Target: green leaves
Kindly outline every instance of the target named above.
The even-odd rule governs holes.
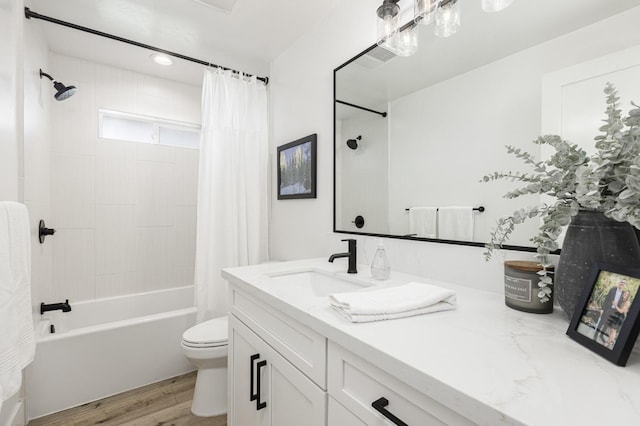
[[[538,137],[533,143],[539,145],[547,144],[556,151],[546,161],[537,161],[532,154],[510,145],[506,146],[507,153],[520,159],[533,170],[529,173],[515,172],[497,172],[484,176],[480,182],[490,182],[500,180],[525,183],[526,185],[505,194],[505,198],[511,199],[528,194],[544,194],[557,198],[552,206],[542,205],[517,210],[511,215],[499,219],[486,245],[485,258],[490,259],[493,251],[499,249],[508,240],[516,225],[538,216],[542,219],[538,234],[531,239],[537,249],[537,258],[543,266],[538,285],[540,289],[538,296],[542,302],[549,301],[551,279],[547,274],[547,268],[551,266],[549,254],[558,248],[557,240],[563,229],[581,209],[603,212],[606,216],[622,222],[628,222],[640,230],[640,106],[632,102],[633,109],[624,118],[618,104],[620,99],[617,90],[610,82],[605,87],[606,106],[604,123],[599,129],[602,133],[594,138],[597,152],[590,156],[575,144],[571,144],[557,135],[546,135]]]

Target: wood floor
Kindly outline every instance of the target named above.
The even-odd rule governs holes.
[[[160,382],[57,413],[30,421],[27,426],[85,426],[92,425],[127,426],[226,426],[226,415],[206,418],[193,416],[190,410],[196,376],[195,372]]]

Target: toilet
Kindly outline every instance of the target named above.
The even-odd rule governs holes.
[[[181,345],[184,355],[198,368],[194,395],[191,410],[194,415],[204,417],[214,416],[226,413],[227,409],[227,359],[228,337],[228,317],[226,316],[202,322],[190,328],[183,333]]]

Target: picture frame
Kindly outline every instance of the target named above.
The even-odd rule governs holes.
[[[619,366],[625,366],[640,331],[640,269],[602,263],[597,263],[592,269],[590,279],[579,300],[567,331],[567,335],[574,340],[599,355]]]
[[[277,147],[277,200],[296,199],[317,198],[316,184],[317,164],[317,134],[312,134],[286,144]]]

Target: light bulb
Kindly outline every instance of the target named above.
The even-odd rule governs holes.
[[[448,37],[456,33],[460,27],[460,7],[457,0],[453,0],[437,9],[435,18],[436,20],[435,30],[434,31],[436,36],[441,37]]]
[[[414,18],[415,22],[424,25],[429,25],[434,21],[435,13],[437,9],[441,2],[441,0],[414,0]]]
[[[498,12],[504,9],[514,2],[514,0],[482,0],[482,10],[486,12]]]

